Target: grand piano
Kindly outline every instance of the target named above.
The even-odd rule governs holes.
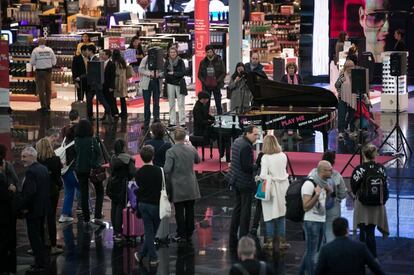
[[[253,102],[251,107],[239,116],[240,125],[245,126],[251,124],[261,126],[263,130],[276,129],[311,129],[322,132],[324,143],[324,149],[328,148],[328,132],[336,127],[336,111],[338,103],[337,97],[329,90],[319,87],[287,84],[265,79],[251,72],[248,76],[248,84],[253,96]]]

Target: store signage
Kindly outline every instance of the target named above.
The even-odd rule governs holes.
[[[137,62],[136,54],[136,50],[134,49],[128,49],[126,50],[125,50],[123,54],[124,54],[124,58],[128,63],[132,63]]]
[[[8,41],[6,40],[0,40],[0,108],[7,108],[10,106],[9,99],[9,54]]]
[[[106,37],[104,41],[104,45],[105,49],[109,49],[112,50],[117,49],[124,50],[125,48],[125,38],[123,37]]]
[[[209,44],[210,37],[209,28],[209,0],[199,0],[195,2],[195,74],[193,74],[196,81],[196,93],[202,90],[202,85],[200,81],[197,76],[198,72],[199,65],[203,58],[205,58],[205,46]]]

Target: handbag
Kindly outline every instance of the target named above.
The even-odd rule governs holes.
[[[258,181],[257,192],[256,190],[255,198],[262,200],[262,201],[266,201],[270,200],[270,181],[269,181],[266,179],[260,178]]]
[[[90,181],[93,183],[98,183],[103,182],[106,178],[106,171],[105,167],[99,166],[100,167],[95,167],[91,169],[90,176]],[[91,159],[93,160],[95,155],[93,144],[93,140],[91,143]],[[94,164],[92,163],[93,165],[91,166],[94,166]],[[93,162],[95,161],[91,161]]]
[[[168,195],[166,190],[165,177],[163,168],[159,168],[161,169],[162,177],[162,187],[160,197],[160,204],[159,211],[160,219],[167,218],[165,217],[170,217],[172,213],[171,205],[168,199]]]
[[[98,183],[103,182],[106,178],[106,171],[104,167],[97,167],[99,168],[95,168],[91,169],[90,176],[90,181],[93,183]]]
[[[185,80],[183,77],[180,81],[180,94],[183,95],[188,95],[187,85]]]
[[[65,144],[66,138],[67,137],[65,137],[62,142],[61,146],[54,150],[55,154],[55,155],[59,157],[63,166],[63,167],[61,170],[61,175],[64,175],[72,164],[74,160],[68,165],[66,165],[66,149],[67,149],[74,145],[74,140],[68,144],[67,145]]]

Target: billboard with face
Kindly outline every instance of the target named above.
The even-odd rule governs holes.
[[[406,46],[408,51],[412,52],[414,45],[414,21],[413,10],[414,0],[408,0],[330,0],[330,38],[336,39],[341,31],[346,31],[349,37],[359,41],[358,45],[361,51],[373,52],[376,62],[381,62],[381,53],[385,51],[394,50],[397,40],[395,34],[395,30],[403,30],[403,34]]]

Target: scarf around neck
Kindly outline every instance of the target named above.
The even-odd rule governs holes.
[[[298,82],[298,78],[296,73],[294,76],[293,83],[291,77],[288,73],[287,77],[288,81],[288,84],[292,84],[296,85],[300,84]]]
[[[318,174],[317,171],[317,169],[314,169],[314,170],[311,174],[310,176],[315,182],[316,183],[322,187],[320,188],[327,188],[328,184],[328,181],[326,180],[321,179]]]
[[[177,65],[180,58],[178,55],[175,59],[173,59],[169,58],[169,69],[172,70],[173,70],[173,66],[174,67]]]

